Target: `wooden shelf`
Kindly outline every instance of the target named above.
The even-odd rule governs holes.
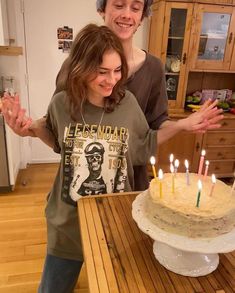
[[[23,49],[22,47],[8,46],[0,46],[0,55],[12,56],[16,56],[23,55]]]

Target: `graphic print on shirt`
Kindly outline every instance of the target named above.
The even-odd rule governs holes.
[[[65,129],[64,136],[64,175],[62,199],[68,203],[72,204],[82,196],[93,195],[124,191],[127,174],[127,166],[125,154],[128,148],[128,140],[129,134],[127,128],[121,127],[102,126],[77,124],[71,124]]]

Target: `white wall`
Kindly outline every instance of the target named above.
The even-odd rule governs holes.
[[[7,45],[9,44],[8,27],[7,8],[7,5],[6,0],[0,0],[0,45]]]
[[[21,99],[23,106],[27,108],[31,117],[35,119],[42,117],[45,113],[55,87],[55,78],[60,67],[67,54],[57,49],[58,44],[57,35],[57,28],[66,25],[73,28],[75,34],[86,24],[92,22],[101,24],[102,20],[96,11],[95,0],[72,0],[68,1],[64,0],[24,0],[24,10],[25,28],[23,26],[23,15],[21,12],[21,0],[8,0],[8,13],[12,13],[9,19],[9,32],[10,38],[15,39],[15,44],[23,46],[24,50],[24,57],[1,57],[0,70],[5,74],[16,76],[16,83],[17,89],[21,94]],[[23,139],[22,157],[23,163],[30,162],[52,162],[58,160],[58,156],[53,153],[50,149],[37,139],[33,139],[32,142]],[[147,37],[148,23],[144,22],[136,34],[135,39],[135,44],[140,47],[146,49],[147,47]],[[25,74],[28,74],[28,93],[25,87]],[[25,30],[26,40],[22,37]]]

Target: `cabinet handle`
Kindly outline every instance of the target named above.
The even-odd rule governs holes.
[[[222,137],[222,138],[219,139],[219,142],[225,142],[226,140],[226,139]]]
[[[200,145],[197,141],[196,148],[197,153],[198,152],[200,148]]]
[[[186,58],[186,53],[183,54],[183,58],[182,61],[183,59],[183,64],[187,63],[186,62],[187,56]]]
[[[222,125],[223,126],[227,126],[229,124],[227,122],[223,122]]]
[[[228,41],[229,45],[232,41],[233,35],[232,31],[229,36],[229,43]]]

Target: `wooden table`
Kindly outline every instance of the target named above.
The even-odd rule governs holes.
[[[86,197],[79,201],[78,205],[84,254],[88,277],[89,287],[91,293],[121,292],[122,293],[129,292],[134,293],[141,292],[155,292],[159,293],[164,292],[177,292],[181,293],[200,292],[208,293],[213,292],[221,293],[226,292],[235,292],[235,252],[220,255],[220,263],[216,271],[206,276],[196,278],[181,276],[169,271],[159,264],[153,253],[153,240],[138,228],[131,215],[132,203],[136,196],[136,193],[124,193],[124,194],[93,197]]]

